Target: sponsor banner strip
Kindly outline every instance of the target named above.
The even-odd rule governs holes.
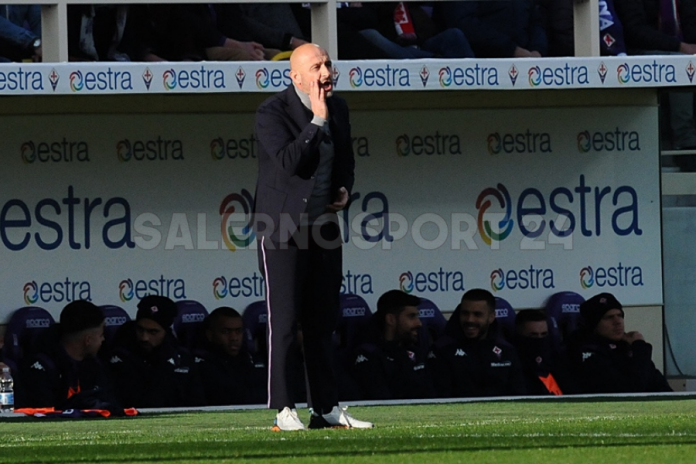
[[[419,90],[486,90],[529,89],[632,88],[686,86],[692,85],[696,71],[692,55],[678,56],[601,57],[593,58],[548,58],[536,60],[500,59],[353,61],[335,61],[334,75],[337,91]],[[193,93],[236,92],[275,92],[291,84],[288,62],[215,62],[167,63],[80,63],[4,64],[0,69],[0,94],[11,95]]]

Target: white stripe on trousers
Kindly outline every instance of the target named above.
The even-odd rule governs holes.
[[[271,314],[270,293],[270,289],[268,268],[264,242],[266,236],[262,236],[261,243],[261,249],[263,258],[263,262],[265,278],[266,293],[267,315],[268,337],[268,369],[267,392],[268,392],[267,407],[270,408],[271,402],[271,384],[272,376],[271,378],[272,366],[272,327]]]

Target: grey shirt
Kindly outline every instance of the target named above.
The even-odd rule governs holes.
[[[313,190],[309,199],[307,209],[308,223],[312,223],[321,215],[325,212],[326,208],[331,202],[331,179],[334,154],[334,147],[330,137],[327,137],[321,144],[319,148],[320,159],[318,167],[315,173],[315,182]],[[311,123],[320,127],[327,135],[331,135],[328,121],[316,115],[312,119]],[[311,103],[308,95],[294,86],[296,92],[301,101],[307,108],[311,110]]]

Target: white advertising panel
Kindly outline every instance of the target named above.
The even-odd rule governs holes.
[[[692,55],[659,55],[622,57],[514,59],[465,59],[449,60],[431,59],[405,60],[335,61],[333,73],[337,89],[343,91],[502,90],[517,89],[560,89],[677,87],[693,85],[696,68]],[[271,62],[82,63],[4,64],[0,70],[0,95],[60,95],[210,93],[249,92],[274,92],[291,84],[288,61]]]
[[[395,287],[431,299],[445,310],[453,309],[465,289],[485,287],[520,308],[540,306],[550,294],[569,289],[587,296],[610,290],[626,305],[661,304],[660,204],[656,107],[608,108],[353,112],[352,120],[357,172],[351,207],[341,215],[344,235],[344,291],[362,295],[373,308],[380,293]],[[257,164],[252,114],[198,114],[190,115],[98,115],[3,117],[0,126],[3,165],[0,194],[1,321],[14,309],[28,304],[42,306],[57,315],[67,302],[85,297],[99,304],[117,304],[134,313],[136,301],[150,292],[199,301],[210,309],[226,304],[241,309],[264,296],[263,280],[257,266],[256,243],[247,225],[255,187]]]

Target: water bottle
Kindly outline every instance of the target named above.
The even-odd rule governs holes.
[[[14,402],[13,379],[10,373],[9,367],[2,367],[2,374],[0,377],[0,413],[12,413],[14,410]]]

